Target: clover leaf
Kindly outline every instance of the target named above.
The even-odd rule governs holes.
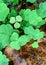
[[[0,50],[0,65],[8,65],[9,63],[9,59],[3,54],[2,53]],[[4,59],[5,59],[5,60],[4,61]]]
[[[34,48],[38,48],[39,47],[38,42],[35,42],[30,45]]]
[[[9,13],[9,9],[5,3],[0,3],[0,21],[4,21]]]
[[[4,25],[6,24],[2,24],[0,27],[0,50],[6,47],[10,42],[10,37],[13,32],[13,29],[11,25],[10,24]]]

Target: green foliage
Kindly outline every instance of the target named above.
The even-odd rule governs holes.
[[[11,41],[17,41],[19,37],[19,34],[15,32],[13,32],[10,38]]]
[[[12,41],[10,44],[11,48],[13,49],[20,50],[20,43],[17,41]]]
[[[8,4],[6,3],[11,2],[15,5],[17,5],[19,2],[19,0],[3,0],[4,2],[4,3]]]
[[[20,14],[24,20],[25,21],[29,21],[29,18],[31,14],[31,10],[29,9],[24,10],[26,9],[24,9],[20,11]]]
[[[18,50],[20,49],[20,44],[18,40],[19,38],[19,34],[18,33],[14,31],[11,36],[10,38],[10,42],[11,41],[9,45],[11,46],[11,48]]]
[[[34,32],[33,37],[34,40],[40,39],[44,37],[44,32],[43,32],[38,29],[37,28]]]
[[[45,18],[46,16],[46,2],[41,2],[39,5],[39,9],[37,10],[38,14],[39,15],[43,18]]]
[[[24,16],[24,20],[26,21],[30,21],[29,20],[31,14],[31,10],[30,9],[26,9],[24,13],[23,12]]]
[[[20,28],[20,23],[16,22],[14,25],[14,28]]]
[[[44,36],[44,32],[42,31],[40,31],[40,27],[45,24],[46,24],[46,2],[41,2],[38,7],[39,8],[35,7],[36,8],[32,10],[27,8],[24,9],[19,6],[22,6],[18,4],[21,2],[22,2],[23,6],[25,4],[26,5],[25,1],[24,4],[22,0],[0,0],[0,50],[1,50],[7,46],[10,45],[13,49],[20,50],[21,47],[25,45],[33,39],[34,41],[34,43],[31,45],[33,48],[38,48],[38,42],[35,42],[36,41],[39,39],[43,38]],[[32,5],[36,5],[35,1],[36,2],[38,1],[35,0],[26,0],[26,2],[35,3]],[[20,10],[20,11],[17,10],[21,9]]]
[[[36,0],[25,0],[28,2],[32,3],[36,2]]]
[[[25,34],[29,34],[33,32],[34,32],[34,28],[31,26],[27,26],[29,27],[24,27],[24,32]]]
[[[42,18],[39,16],[38,15],[36,11],[37,10],[32,10],[32,12],[29,19],[29,23],[35,26],[40,22],[42,21]],[[34,23],[35,23],[35,24],[34,25]]]
[[[23,35],[18,38],[18,34],[16,33],[15,32],[13,36],[12,34],[11,41],[10,45],[13,49],[20,50],[21,46],[24,46],[28,41],[29,43],[30,39],[27,35]]]
[[[14,29],[13,32],[15,32],[19,34],[20,34],[20,31],[16,29]]]
[[[20,46],[22,46],[26,44],[26,43],[30,41],[30,38],[26,35],[22,35],[19,39]]]
[[[8,65],[9,60],[7,59],[9,58],[5,58],[7,57],[3,54],[2,53],[0,50],[0,65]]]
[[[42,32],[38,29],[35,29],[31,26],[26,27],[24,28],[24,32],[26,35],[27,33],[30,38],[31,39],[36,40],[44,37],[44,32]]]
[[[44,20],[40,21],[36,26],[36,28],[39,28],[46,23],[46,21]]]
[[[12,24],[15,23],[15,17],[11,17],[9,22]]]
[[[31,25],[36,26],[37,26],[38,23],[42,21],[42,17],[41,17],[38,15],[36,10],[32,10],[32,11],[29,9],[25,9],[27,10],[22,10],[21,9],[20,14],[24,20],[24,21],[28,21]],[[23,13],[23,11],[24,11],[24,12]],[[34,25],[34,23],[35,23],[35,24]]]
[[[19,3],[19,0],[11,0],[15,6],[16,5]]]
[[[16,21],[18,22],[22,22],[22,18],[19,14],[17,17],[16,15]]]
[[[8,19],[10,19],[12,17],[16,17],[17,13],[17,11],[13,8],[9,9],[12,11],[9,12]]]
[[[11,25],[10,24],[4,25],[6,24],[2,24],[1,26],[0,24],[0,50],[6,47],[10,42],[10,37],[13,31],[13,29]]]
[[[21,9],[19,13],[24,20],[24,15],[25,9]]]
[[[34,48],[38,48],[39,47],[38,42],[34,42],[34,44],[33,42],[31,46]]]
[[[2,3],[0,3],[0,21],[4,21],[6,18],[9,12],[9,9],[6,4]]]
[[[3,3],[3,0],[0,0],[0,3]]]
[[[4,0],[2,1],[6,4],[12,0]]]

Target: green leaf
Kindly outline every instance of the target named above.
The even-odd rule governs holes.
[[[4,54],[2,54],[1,50],[0,52],[0,65],[8,65],[9,63],[9,59],[7,58],[6,57]],[[5,59],[5,60],[4,61],[4,59]]]
[[[31,10],[30,9],[26,9],[24,13],[23,11],[24,16],[25,17],[23,17],[25,21],[29,21],[29,19],[31,14]]]
[[[27,33],[30,39],[31,41],[31,39],[36,40],[40,39],[44,37],[44,32],[40,31],[39,29],[35,29],[31,26],[26,27],[24,28],[24,32],[26,35]]]
[[[20,50],[20,46],[18,41],[12,41],[10,44],[11,48],[18,50]]]
[[[41,17],[37,14],[37,10],[32,10],[32,11],[29,9],[25,9],[27,10],[22,10],[21,9],[20,14],[25,22],[26,21],[27,21],[31,24],[29,25],[37,26],[37,25],[41,20],[42,22],[42,17]],[[34,23],[35,23],[35,24],[34,25]]]
[[[14,25],[14,28],[20,28],[20,23],[16,22]]]
[[[16,21],[18,22],[22,22],[22,18],[19,14],[17,17],[16,15]]]
[[[21,24],[21,29],[25,30],[24,29],[24,28],[30,26],[30,23],[27,21],[22,21]]]
[[[10,38],[11,41],[17,41],[19,37],[18,33],[14,32],[13,32]]]
[[[34,42],[34,44],[33,42],[31,46],[34,48],[38,48],[39,47],[38,42]]]
[[[39,22],[38,23],[36,26],[36,28],[39,28],[46,23],[46,21],[44,20],[43,20]]]
[[[4,0],[2,1],[6,4],[12,0]]]
[[[46,2],[41,2],[39,5],[39,9],[37,11],[38,15],[39,15],[43,18],[45,18],[46,16]]]
[[[32,3],[36,2],[36,0],[25,0],[28,2]]]
[[[9,36],[5,34],[0,34],[0,51],[3,47],[4,49],[9,43]]]
[[[42,21],[42,18],[39,16],[38,15],[36,11],[37,10],[32,10],[32,12],[29,18],[29,23],[34,26],[35,26],[39,23],[38,22]],[[34,23],[35,23],[35,24],[34,25]]]
[[[1,3],[0,4],[0,21],[4,21],[9,13],[9,10],[7,6],[5,5],[7,4]]]
[[[19,39],[18,39],[21,47],[22,46],[23,46],[27,44],[28,41],[29,43],[30,39],[27,35],[22,35],[22,37],[21,35]]]
[[[24,15],[25,9],[21,9],[19,13],[24,20]]]
[[[15,6],[16,5],[19,3],[19,0],[11,0]]]
[[[19,34],[20,34],[20,31],[16,29],[15,28],[13,32],[15,32]]]
[[[10,24],[4,25],[6,24],[2,24],[1,26],[0,24],[0,50],[1,50],[7,46],[10,42],[10,37],[13,32],[13,29],[11,25]]]
[[[12,17],[16,17],[17,13],[17,11],[13,8],[11,8],[11,10],[8,16],[8,20],[9,19]]]
[[[6,5],[7,3],[11,2],[15,5],[18,5],[19,1],[20,0],[3,0]]]
[[[5,24],[7,25],[3,24],[1,25],[0,26],[0,33],[2,33],[3,35],[3,33],[10,36],[13,32],[13,27],[9,24]]]
[[[16,23],[15,22],[15,17],[11,17],[9,22],[12,24]]]
[[[24,33],[26,34],[30,34],[34,32],[34,28],[31,26],[26,26],[28,27],[24,27]]]
[[[31,14],[31,10],[29,9],[22,9],[19,14],[21,15],[24,21],[29,21],[29,19]]]
[[[40,39],[44,37],[44,32],[41,31],[41,33],[39,29],[36,29],[34,33],[33,38],[35,40]]]
[[[3,0],[0,0],[0,3],[3,3]]]

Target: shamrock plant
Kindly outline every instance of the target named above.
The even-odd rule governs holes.
[[[0,21],[4,21],[9,13],[9,9],[5,3],[0,3]]]
[[[46,24],[46,9],[45,5],[46,7],[46,2],[41,2],[38,7],[39,8],[34,8],[36,9],[32,10],[28,8],[23,9],[21,8],[19,12],[16,7],[18,6],[21,1],[22,3],[22,0],[0,0],[0,51],[5,48],[7,47],[5,46],[9,46],[14,49],[19,50],[20,50],[21,47],[25,45],[32,40],[34,40],[34,42],[30,45],[34,48],[38,48],[39,46],[38,42],[36,41],[44,37],[44,31],[41,31],[40,28],[42,25]],[[26,0],[26,2],[31,2],[29,3],[35,4],[36,1],[37,3],[37,0]],[[1,65],[3,65],[2,63]]]
[[[39,5],[39,9],[37,11],[39,16],[42,16],[40,17],[45,18],[46,16],[46,9],[45,5],[46,7],[46,2],[41,3]]]
[[[8,64],[9,61],[7,57],[3,54],[2,53],[0,50],[0,65],[8,65],[9,63]]]

